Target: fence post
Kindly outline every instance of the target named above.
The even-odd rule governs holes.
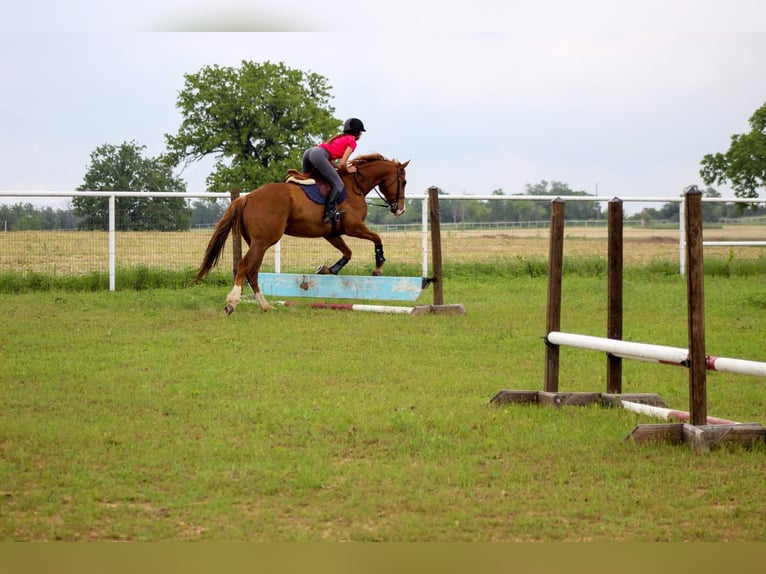
[[[702,236],[702,192],[695,186],[690,186],[685,191],[685,209],[688,317],[690,416],[690,424],[696,426],[707,424],[706,391],[706,360],[705,337],[703,251]]]
[[[239,261],[242,259],[242,248],[241,235],[237,233],[232,235],[233,265],[233,274],[235,278],[237,274]],[[230,201],[233,202],[240,196],[240,190],[234,187],[230,192]]]
[[[551,205],[548,296],[546,328],[546,335],[551,332],[560,330],[561,301],[562,289],[563,261],[563,250],[565,201],[557,197]],[[548,392],[558,392],[559,374],[559,347],[551,344],[546,344],[546,354],[544,390]]]
[[[436,279],[433,284],[434,292],[434,305],[444,305],[443,288],[442,255],[441,248],[440,217],[438,193],[440,188],[433,186],[428,188],[429,194],[429,204],[431,231],[433,274]]]
[[[116,291],[116,199],[114,194],[108,195],[108,260],[109,282],[109,291]]]
[[[623,335],[623,201],[615,197],[608,203],[608,313],[607,338],[621,340]],[[622,358],[607,353],[607,392],[617,394],[622,393]]]

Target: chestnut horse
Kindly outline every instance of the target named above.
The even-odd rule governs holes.
[[[364,221],[367,213],[366,195],[377,186],[391,213],[400,217],[405,211],[406,167],[410,161],[401,163],[374,153],[353,159],[350,163],[358,169],[353,173],[342,170],[340,174],[347,191],[346,199],[337,208],[344,212],[339,222],[323,223],[324,206],[311,201],[299,185],[291,183],[269,183],[233,201],[217,224],[206,250],[203,261],[192,283],[197,283],[217,264],[230,232],[240,233],[250,247],[239,263],[233,288],[227,297],[225,312],[230,316],[241,299],[243,282],[247,279],[262,310],[272,309],[258,287],[258,275],[265,252],[285,235],[300,237],[322,237],[342,253],[341,258],[330,268],[323,267],[316,272],[337,274],[351,259],[352,253],[341,235],[366,239],[374,243],[376,266],[372,275],[380,275],[385,261],[381,237],[367,227]]]

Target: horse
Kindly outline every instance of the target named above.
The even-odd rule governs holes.
[[[380,276],[385,259],[382,238],[366,226],[367,204],[365,198],[370,191],[377,187],[390,212],[399,217],[405,213],[406,168],[409,163],[386,158],[379,154],[368,154],[357,157],[349,162],[357,168],[353,174],[342,168],[340,174],[347,192],[345,200],[337,206],[343,212],[340,220],[323,223],[324,206],[311,201],[298,184],[283,182],[268,183],[234,200],[219,220],[209,242],[201,265],[191,284],[199,283],[218,262],[230,232],[241,234],[250,248],[238,264],[233,288],[227,296],[225,314],[231,315],[241,299],[243,282],[247,278],[262,311],[273,309],[258,287],[258,274],[266,251],[280,240],[283,235],[308,238],[323,238],[341,252],[341,258],[329,268],[322,266],[316,273],[337,274],[351,260],[352,254],[342,235],[370,240],[374,245],[376,266],[371,275]]]

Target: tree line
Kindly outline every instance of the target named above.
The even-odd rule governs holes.
[[[185,230],[198,227],[207,227],[215,225],[227,207],[229,201],[201,200],[189,204],[184,198],[172,199],[176,202],[180,201],[184,205],[171,204],[176,216],[170,217],[155,205],[149,209],[141,211],[139,224],[132,223],[131,219],[140,209],[141,202],[126,202],[126,198],[116,198],[116,226],[118,230]],[[0,205],[0,230],[16,231],[35,230],[71,230],[94,229],[106,230],[108,226],[107,216],[105,204],[100,219],[92,215],[84,226],[85,218],[72,206],[62,208],[38,207],[30,203],[19,202],[11,205]],[[167,199],[165,198],[141,198],[150,205],[154,199]],[[168,221],[174,222],[172,228],[168,229]],[[90,200],[103,198],[86,198]]]
[[[440,193],[440,214],[442,222],[455,223],[518,222],[550,221],[550,201],[516,199],[526,196],[569,197],[597,197],[582,191],[572,191],[566,183],[542,181],[533,185],[527,184],[525,194],[507,195],[500,189],[491,192],[499,198],[514,197],[514,201],[474,200],[467,199],[451,200],[449,194]],[[175,217],[158,208],[159,204],[151,205],[152,200],[165,198],[143,198],[139,201],[121,197],[116,199],[117,214],[116,227],[121,230],[184,230],[215,225],[227,207],[229,200],[198,200],[191,202],[183,198],[173,199],[174,204],[163,204],[177,213]],[[106,205],[99,221],[94,217],[83,227],[83,219],[73,207],[64,208],[36,207],[29,203],[18,203],[13,205],[0,205],[0,229],[15,230],[44,230],[105,229]],[[766,216],[766,208],[756,204],[746,209],[740,203],[702,203],[703,221],[711,223],[748,216]],[[370,224],[394,224],[417,223],[421,221],[422,200],[408,200],[408,209],[404,216],[396,218],[384,208],[377,209],[373,200],[367,219]],[[606,205],[600,201],[578,201],[567,202],[564,218],[568,221],[592,221],[605,220],[607,216]],[[626,216],[625,221],[640,221],[645,224],[656,222],[679,222],[680,202],[667,202],[656,208],[644,208],[641,212]],[[721,194],[712,188],[706,188],[702,197],[718,198]],[[141,211],[141,201],[148,202],[151,208]],[[140,212],[138,223],[130,220]],[[107,198],[86,198],[91,201]],[[174,222],[170,229],[168,222]]]

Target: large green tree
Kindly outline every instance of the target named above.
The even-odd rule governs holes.
[[[234,188],[249,190],[270,182],[282,180],[288,168],[300,168],[303,151],[338,131],[342,123],[333,116],[334,110],[329,104],[330,88],[325,78],[319,74],[292,69],[281,63],[257,63],[242,61],[240,68],[212,66],[202,68],[198,73],[185,75],[185,84],[176,101],[184,120],[176,135],[165,135],[170,159],[173,163],[194,162],[208,155],[216,159],[215,171],[207,177],[208,190],[224,192]]]
[[[186,192],[185,183],[172,175],[172,166],[163,158],[146,158],[142,156],[145,147],[133,142],[125,142],[118,146],[107,144],[101,146],[91,153],[91,163],[87,170],[83,184],[76,189],[82,191]],[[118,230],[188,230],[191,213],[185,198],[121,197],[117,199],[115,225]],[[87,197],[77,196],[72,201],[75,215],[83,218],[78,225],[82,229],[106,229],[108,225],[108,199],[104,197]]]
[[[707,185],[729,183],[737,197],[746,198],[755,198],[759,197],[758,189],[766,187],[766,102],[752,116],[749,120],[751,131],[745,134],[736,134],[731,137],[731,145],[726,153],[706,154],[702,160],[700,174]]]

